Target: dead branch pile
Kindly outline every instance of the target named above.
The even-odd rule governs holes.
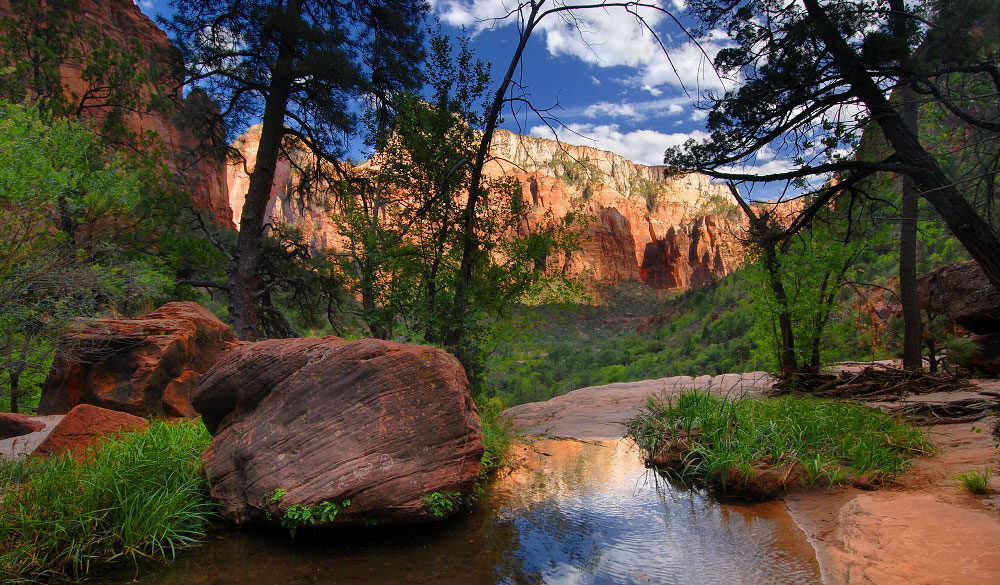
[[[907,400],[911,396],[943,392],[966,391],[977,391],[976,387],[966,379],[961,379],[954,375],[941,375],[922,372],[911,372],[881,364],[864,366],[860,371],[843,371],[837,374],[799,372],[783,377],[773,386],[772,394],[777,395],[796,393],[826,397],[859,400],[878,403],[877,408],[892,414],[899,414],[914,422],[943,424],[975,421],[1000,410],[1000,393],[979,391],[977,396],[936,399],[930,396],[917,400]]]
[[[979,396],[945,401],[916,401],[880,404],[881,409],[891,414],[900,414],[912,422],[931,424],[959,423],[976,421],[1000,410],[1000,394],[989,392],[981,392]]]
[[[936,392],[972,389],[972,385],[966,380],[961,379],[954,375],[941,375],[922,372],[912,372],[880,364],[864,366],[860,371],[844,371],[837,374],[799,372],[783,377],[773,387],[773,392],[778,395],[794,392],[828,397],[858,399],[871,401],[886,400],[897,400],[908,395],[923,394]]]

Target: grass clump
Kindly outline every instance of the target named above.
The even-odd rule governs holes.
[[[517,434],[508,418],[503,415],[503,403],[496,397],[480,401],[478,408],[479,415],[482,427],[484,450],[480,463],[480,471],[471,491],[466,497],[466,504],[473,504],[479,501],[486,492],[486,485],[489,479],[493,474],[507,463],[507,452],[511,445],[517,439]]]
[[[906,470],[913,455],[933,453],[934,449],[922,432],[885,414],[859,404],[806,397],[754,398],[733,399],[717,397],[703,391],[689,391],[664,403],[651,400],[644,411],[627,423],[629,434],[646,453],[648,463],[676,471],[682,478],[711,485],[728,494],[754,499],[769,499],[796,482],[835,484],[849,477],[862,478],[868,484],[885,482]]]
[[[153,422],[145,432],[124,434],[91,448],[79,462],[67,454],[46,459],[33,459],[0,463],[0,573],[8,583],[36,582],[40,580],[81,578],[98,564],[150,558],[173,558],[178,550],[197,542],[206,533],[212,512],[200,457],[211,439],[201,421],[180,422]]]
[[[978,470],[959,473],[955,475],[954,480],[957,485],[966,489],[975,494],[985,494],[989,492],[991,485],[991,480],[992,472],[987,469]]]

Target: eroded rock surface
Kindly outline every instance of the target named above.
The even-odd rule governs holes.
[[[948,319],[975,334],[972,339],[979,346],[979,352],[971,357],[970,365],[991,373],[1000,373],[1000,292],[989,281],[979,264],[974,260],[945,266],[919,277],[918,288],[921,308],[928,311],[944,314]]]
[[[210,480],[212,497],[220,504],[219,513],[237,523],[279,524],[294,510],[322,507],[325,501],[340,508],[336,517],[318,521],[316,525],[409,522],[433,517],[424,496],[468,492],[478,474],[483,448],[481,426],[463,369],[455,358],[436,348],[371,339],[346,343],[340,338],[274,340],[246,345],[228,353],[208,372],[195,394],[194,403],[216,435],[203,457]]]
[[[522,404],[505,410],[514,426],[530,435],[542,435],[551,437],[581,439],[618,439],[625,436],[626,429],[623,423],[640,412],[650,398],[663,400],[691,389],[707,390],[715,394],[732,396],[757,395],[768,389],[775,380],[765,372],[752,372],[743,374],[727,374],[715,376],[677,376],[653,380],[609,384],[578,389],[542,402]]]
[[[45,382],[39,404],[39,414],[61,414],[80,404],[90,404],[143,417],[190,417],[196,414],[190,403],[190,396],[204,373],[224,351],[238,343],[231,329],[203,307],[194,302],[171,302],[146,315],[132,319],[96,319],[65,335],[60,341],[60,349]]]
[[[90,445],[103,438],[124,432],[146,429],[150,425],[145,419],[125,413],[85,404],[81,404],[73,408],[35,449],[31,455],[44,456],[56,455],[68,451],[75,457],[83,456]]]
[[[26,415],[15,413],[0,412],[0,440],[16,437],[40,431],[45,428],[45,424]]]
[[[918,288],[921,308],[944,314],[950,319],[973,333],[985,334],[1000,332],[1000,292],[990,283],[982,269],[974,260],[941,267],[918,278]]]

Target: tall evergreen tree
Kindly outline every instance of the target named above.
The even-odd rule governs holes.
[[[227,0],[173,0],[174,17],[163,23],[182,53],[190,73],[188,84],[202,88],[222,105],[222,116],[231,128],[242,129],[250,122],[262,121],[261,136],[240,223],[236,251],[228,271],[227,290],[231,323],[241,339],[257,339],[262,312],[274,312],[274,307],[262,307],[260,300],[265,291],[259,268],[264,232],[264,217],[278,159],[289,140],[295,140],[335,169],[346,151],[347,139],[357,129],[356,102],[366,99],[381,104],[391,103],[391,96],[399,90],[416,87],[419,78],[417,66],[422,59],[422,20],[428,6],[421,0]]]

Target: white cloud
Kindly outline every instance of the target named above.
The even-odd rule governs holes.
[[[152,11],[154,8],[154,4],[153,0],[138,0],[136,3],[145,11]]]
[[[690,117],[692,121],[699,121],[704,120],[708,117],[708,113],[706,110],[696,109],[692,113]]]
[[[602,68],[624,66],[638,70],[629,82],[655,96],[662,94],[661,86],[686,87],[690,90],[723,89],[728,82],[721,81],[710,64],[718,51],[729,42],[724,32],[716,31],[695,43],[679,30],[667,30],[674,25],[661,10],[653,7],[632,6],[633,14],[620,7],[610,8],[593,8],[547,15],[536,28],[550,55],[575,57],[588,64]],[[432,0],[433,9],[446,24],[468,27],[474,33],[515,24],[516,15],[503,18],[518,6],[507,0]],[[548,8],[589,4],[592,0],[552,0]],[[681,0],[671,0],[666,9],[679,13],[687,4]],[[658,7],[662,0],[651,0]],[[673,38],[668,32],[674,32],[678,38]],[[661,43],[668,49],[665,55]]]
[[[687,97],[678,97],[632,102],[614,102],[602,101],[591,105],[581,110],[571,109],[566,111],[567,117],[571,118],[578,114],[591,119],[610,118],[626,118],[639,121],[654,117],[660,117],[668,115],[677,115],[683,112],[690,101]]]
[[[591,75],[590,77],[591,83],[598,86],[601,85],[601,80],[599,79],[595,76]]]
[[[605,125],[583,124],[569,124],[567,132],[561,132],[558,138],[565,142],[580,144],[610,151],[621,155],[628,159],[642,164],[657,165],[662,164],[663,153],[668,147],[682,144],[692,137],[698,140],[706,138],[707,134],[699,130],[689,133],[674,133],[668,134],[652,130],[640,130],[629,132],[622,132],[617,124]],[[530,134],[537,137],[554,138],[551,129],[543,125],[532,127]]]
[[[623,117],[638,120],[644,117],[632,104],[626,103],[622,103],[618,104],[609,102],[599,102],[589,106],[583,110],[582,114],[589,118],[607,117],[614,118],[618,118]]]

